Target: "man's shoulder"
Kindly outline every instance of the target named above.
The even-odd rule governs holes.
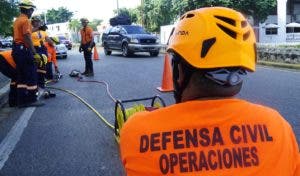
[[[21,15],[18,17],[17,18],[15,21],[16,24],[29,23],[30,23],[30,20],[28,19],[29,18],[23,15]]]

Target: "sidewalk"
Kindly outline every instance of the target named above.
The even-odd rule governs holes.
[[[4,105],[7,101],[8,99],[9,83],[9,79],[6,77],[1,73],[0,74],[0,108],[4,106]]]

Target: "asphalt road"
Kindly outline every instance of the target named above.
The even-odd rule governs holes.
[[[90,110],[75,98],[61,91],[54,91],[58,94],[56,98],[45,100],[46,105],[35,109],[20,139],[1,170],[0,175],[11,176],[38,176],[42,175],[86,176],[115,176],[124,175],[119,156],[118,145],[115,141],[112,130],[107,126]],[[164,60],[162,55],[158,57],[150,57],[147,53],[127,58],[121,57],[120,53],[113,52],[112,56],[105,56],[101,50],[99,61],[94,62],[95,76],[86,80],[106,81],[114,98],[122,100],[153,96],[158,94],[165,100],[168,105],[173,104],[174,100],[171,93],[160,93],[156,89],[161,83],[162,73]],[[299,105],[300,99],[300,72],[282,70],[274,68],[258,67],[256,72],[246,78],[242,92],[237,96],[253,102],[270,106],[277,109],[292,125],[299,141],[300,137],[300,109]],[[67,60],[59,60],[59,67],[64,76],[58,83],[53,86],[74,91],[93,106],[113,125],[114,119],[114,103],[107,94],[105,86],[95,83],[81,83],[67,75],[74,69],[83,71],[84,63],[82,56],[75,51],[70,51]],[[3,141],[10,129],[26,109],[3,108],[0,113],[0,137]]]

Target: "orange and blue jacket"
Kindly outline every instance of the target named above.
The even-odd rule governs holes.
[[[212,176],[300,176],[300,161],[299,148],[294,134],[291,127],[285,119],[276,111],[267,107],[250,103],[239,99],[225,99],[221,100],[198,100],[177,104],[150,112],[141,112],[134,115],[126,122],[121,130],[120,139],[120,145],[121,159],[128,176],[160,176],[164,175],[189,176],[197,176],[201,175]]]
[[[0,52],[0,54],[7,62],[12,68],[16,69],[16,64],[11,54],[12,52],[12,50],[8,50]]]

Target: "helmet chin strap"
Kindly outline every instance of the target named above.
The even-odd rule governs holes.
[[[230,70],[224,68],[213,71],[210,71],[205,74],[205,77],[211,80],[220,85],[230,86],[234,86],[240,84],[243,80],[241,76],[246,75],[246,71],[242,69],[232,70],[234,71]]]

